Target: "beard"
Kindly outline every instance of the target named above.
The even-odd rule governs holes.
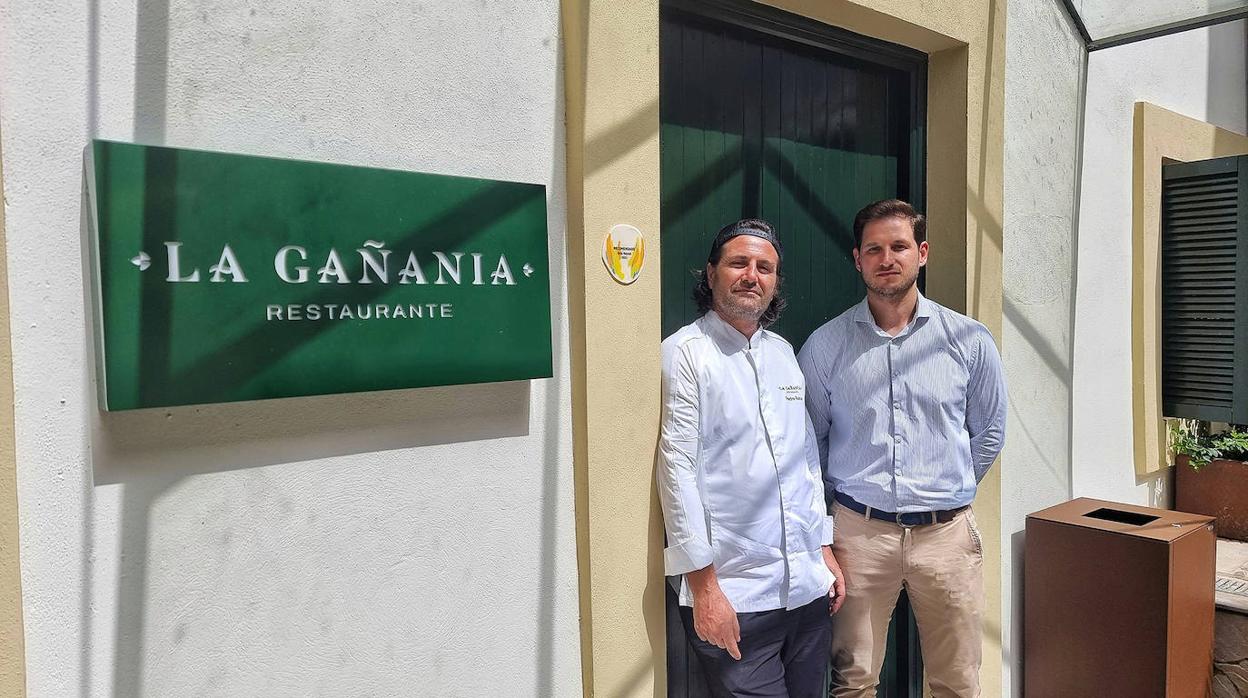
[[[757,322],[762,316],[770,303],[770,299],[760,297],[756,299],[743,298],[734,294],[728,294],[727,297],[714,297],[713,308],[723,318]]]
[[[869,290],[878,295],[887,298],[892,298],[904,295],[917,283],[918,273],[917,268],[914,273],[908,276],[903,276],[897,277],[896,283],[887,285],[881,284],[864,278],[864,282]]]

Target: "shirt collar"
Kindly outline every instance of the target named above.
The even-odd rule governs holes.
[[[934,309],[934,303],[928,299],[920,292],[918,297],[915,315],[915,319],[922,318],[929,318],[933,315]]]
[[[757,346],[764,334],[763,328],[757,329],[753,336],[747,339],[743,334],[724,320],[715,310],[710,309],[703,316],[703,321],[707,329],[717,340],[725,348],[733,351],[752,348],[750,346]]]
[[[930,318],[934,311],[934,304],[920,292],[918,295],[914,317],[908,325],[898,336],[905,335],[920,325],[919,318]],[[876,323],[874,318],[870,311],[866,297],[853,309],[853,319],[858,323],[864,324],[875,331],[881,331]]]

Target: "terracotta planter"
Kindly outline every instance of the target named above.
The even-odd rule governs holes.
[[[1190,467],[1187,456],[1179,455],[1176,464],[1175,493],[1175,510],[1217,517],[1216,532],[1219,537],[1248,541],[1248,463],[1228,460],[1214,460],[1196,472]]]

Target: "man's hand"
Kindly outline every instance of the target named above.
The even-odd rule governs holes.
[[[844,576],[834,555],[831,546],[823,546],[822,551],[825,564],[834,576],[835,578],[833,585],[829,590],[829,596],[831,600],[830,614],[835,614],[841,607],[844,603],[846,592]]]
[[[702,569],[686,574],[693,596],[693,612],[695,633],[704,641],[726,650],[734,660],[741,660],[741,655],[738,645],[740,641],[740,629],[735,609],[719,587],[713,564]]]

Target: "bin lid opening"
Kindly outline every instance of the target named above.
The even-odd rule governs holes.
[[[1140,526],[1155,521],[1160,517],[1156,516],[1102,507],[1083,515],[1087,517],[1099,519],[1131,525]]]

